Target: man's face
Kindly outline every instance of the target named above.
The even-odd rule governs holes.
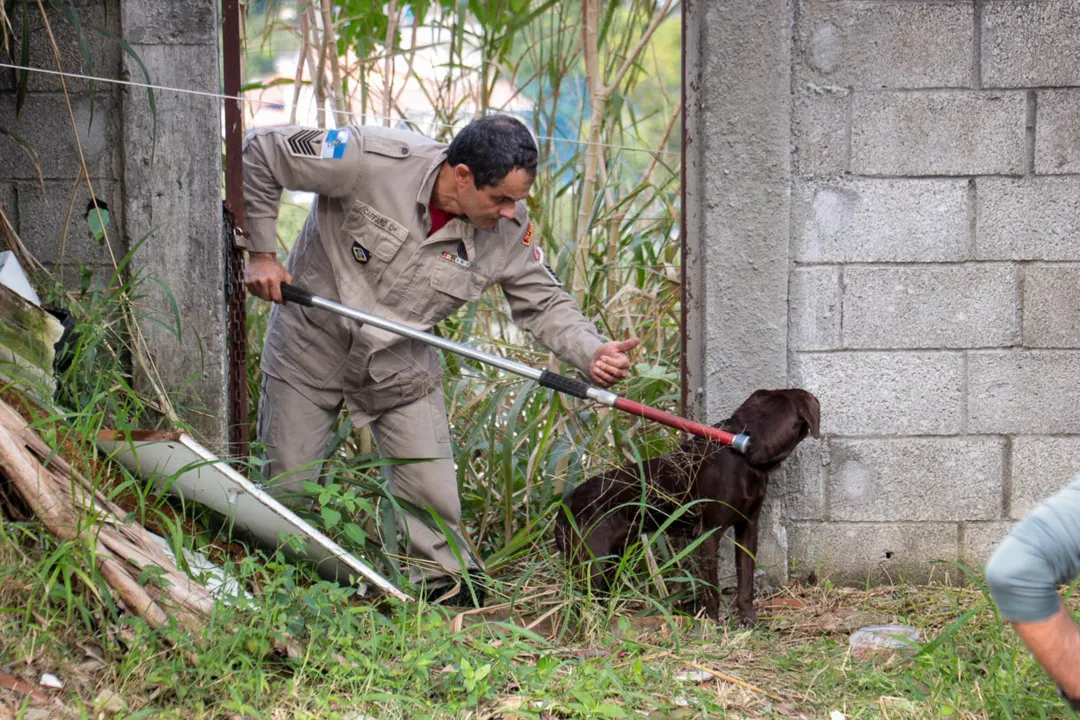
[[[510,218],[515,217],[515,206],[518,201],[526,198],[531,188],[534,178],[525,170],[518,168],[511,171],[498,183],[477,190],[472,171],[462,163],[454,167],[458,201],[464,214],[478,228],[484,230],[493,230],[501,217]]]

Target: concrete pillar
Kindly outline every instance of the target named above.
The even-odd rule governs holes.
[[[142,329],[153,352],[156,368],[166,388],[180,389],[180,400],[192,411],[187,417],[213,449],[224,450],[227,435],[225,269],[221,233],[221,120],[219,99],[159,90],[155,95],[157,111],[156,128],[145,89],[131,87],[124,90],[121,115],[125,149],[123,162],[125,234],[130,247],[142,242],[134,258],[134,269],[145,278],[158,277],[168,289],[153,283],[143,283],[147,296],[143,309],[154,312],[159,322],[143,321]],[[219,93],[217,3],[211,0],[167,4],[151,0],[123,0],[121,18],[122,34],[143,61],[155,85]],[[136,62],[126,54],[123,59],[126,77],[141,81],[144,75]],[[173,304],[182,323],[175,329]]]
[[[688,381],[695,415],[712,423],[724,418],[755,389],[782,387],[787,384],[787,356],[790,214],[791,60],[794,11],[789,0],[694,0],[684,3],[686,29],[685,88],[687,107],[686,187],[688,290],[691,298],[688,325]],[[777,581],[786,579],[786,540],[776,495],[767,505],[760,540],[758,561]]]

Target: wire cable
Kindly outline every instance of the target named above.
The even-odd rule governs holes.
[[[162,91],[216,99],[236,101],[249,104],[270,105],[283,105],[278,102],[197,90],[112,78],[59,71],[0,62],[0,67],[20,71],[28,71],[68,78]],[[664,150],[652,150],[647,148],[607,143],[594,143],[589,141],[551,136],[537,136],[538,139],[567,143],[583,146],[592,146],[658,155],[679,156],[680,153]],[[457,127],[451,124],[410,120],[406,117],[391,117],[381,116],[370,113],[360,113],[324,108],[315,108],[315,111],[334,116],[346,115],[352,118],[401,122],[452,129]]]

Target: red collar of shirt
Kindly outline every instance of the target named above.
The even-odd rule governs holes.
[[[444,211],[435,207],[434,205],[429,205],[429,212],[431,219],[431,228],[429,232],[428,237],[432,236],[446,225],[450,221],[458,216]]]

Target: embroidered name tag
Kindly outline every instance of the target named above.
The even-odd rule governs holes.
[[[404,227],[387,217],[377,212],[363,203],[357,202],[355,206],[354,211],[362,215],[368,222],[381,230],[392,234],[403,241],[408,235],[408,230]]]
[[[457,264],[465,268],[469,268],[472,263],[448,252],[444,251],[440,254],[443,259]]]

